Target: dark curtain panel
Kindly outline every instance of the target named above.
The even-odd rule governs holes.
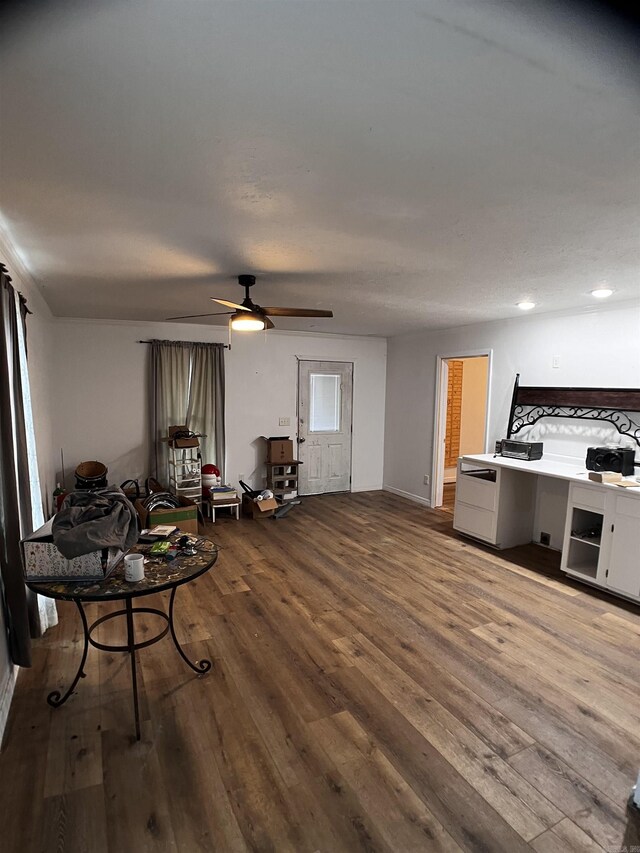
[[[24,296],[20,293],[18,294],[19,302],[20,316],[22,321],[24,344],[25,352],[28,356],[27,328],[26,323],[26,317],[32,313],[27,306],[27,302]]]
[[[222,344],[212,344],[194,343],[191,348],[191,374],[186,424],[194,432],[202,433],[207,436],[200,440],[203,464],[210,463],[216,464],[224,476],[225,446],[225,393],[224,348]]]
[[[151,449],[150,470],[153,476],[162,483],[167,483],[167,468],[168,446],[163,440],[170,425],[185,424],[193,431],[207,435],[201,441],[203,461],[214,463],[223,471],[225,459],[225,393],[224,344],[154,340],[150,342],[149,367],[149,406],[151,426]]]
[[[169,425],[186,424],[188,401],[190,366],[190,350],[180,342],[162,341],[152,341],[150,345],[150,378],[151,456],[150,472],[161,483],[168,487],[167,467],[168,445],[162,439],[167,436]]]
[[[25,485],[19,479],[19,490],[22,498],[21,503],[21,539],[33,532],[33,514],[32,510],[33,496],[31,489],[31,479],[29,476]],[[36,638],[42,636],[43,628],[39,611],[37,594],[26,588],[28,612],[31,637]],[[23,404],[19,406],[22,431],[18,434],[22,436],[20,444],[23,450],[18,454],[19,466],[19,471],[28,471],[28,454],[26,433]],[[18,293],[19,314],[23,337],[25,357],[28,355],[27,342],[27,328],[26,319],[32,312],[28,309],[26,300],[22,294]],[[20,394],[20,402],[24,400],[22,393],[23,389],[21,383]],[[16,362],[19,370],[19,357],[16,349]],[[50,605],[55,611],[55,602],[50,601]],[[28,505],[23,505],[26,499]],[[22,383],[22,375],[20,371],[21,381]]]
[[[28,472],[28,460],[23,405],[16,304],[16,296],[5,267],[0,264],[0,433],[1,437],[0,448],[0,579],[10,655],[14,663],[23,666],[31,666],[30,620],[27,592],[24,582],[20,546],[23,529],[31,524],[31,504],[29,477],[23,476],[18,480],[16,473],[16,458],[19,471]]]

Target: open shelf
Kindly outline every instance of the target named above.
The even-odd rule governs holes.
[[[602,530],[604,518],[602,513],[574,506],[572,511],[571,524],[566,570],[580,576],[593,580],[597,578]]]
[[[599,546],[600,544],[604,517],[602,513],[574,506],[572,511],[571,530],[571,539],[575,541]]]
[[[597,576],[597,563],[595,566],[589,563],[577,563],[567,566],[567,571],[573,574],[580,575],[595,580]]]
[[[590,545],[597,547],[600,547],[601,541],[601,537],[588,538],[584,538],[580,536],[572,535],[570,538],[575,541]]]
[[[592,579],[596,578],[597,574],[600,549],[592,543],[575,537],[571,537],[567,562],[567,571],[576,573]]]

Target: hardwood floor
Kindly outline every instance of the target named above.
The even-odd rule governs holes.
[[[448,513],[449,515],[453,516],[455,507],[455,495],[456,483],[445,483],[443,487],[443,504],[439,509],[444,512]]]
[[[498,554],[455,536],[450,517],[382,492],[308,498],[283,521],[221,520],[209,529],[224,549],[213,572],[177,593],[179,631],[194,659],[206,656],[214,661],[212,672],[197,678],[185,667],[168,638],[141,653],[143,741],[135,742],[126,657],[91,650],[84,679],[67,705],[55,711],[44,703],[47,692],[68,683],[79,657],[79,624],[73,605],[60,605],[61,624],[35,644],[34,667],[20,674],[0,762],[1,848],[8,853],[39,851],[115,853],[154,851],[483,851],[497,853],[619,850],[636,842],[624,808],[640,764],[639,665],[640,611],[558,577],[555,554],[532,546]],[[102,642],[114,641],[114,626],[103,625]]]

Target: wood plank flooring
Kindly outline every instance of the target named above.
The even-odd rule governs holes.
[[[534,546],[498,553],[461,539],[452,530],[450,517],[381,492],[309,498],[280,522],[222,519],[207,528],[223,548],[213,572],[177,592],[178,630],[192,658],[211,657],[215,666],[206,676],[193,676],[167,639],[140,653],[142,742],[135,742],[126,656],[90,650],[86,676],[67,705],[55,711],[45,704],[46,693],[68,683],[80,655],[80,629],[74,605],[60,605],[61,624],[35,643],[33,668],[20,673],[0,761],[1,850],[11,853],[141,853],[145,851],[336,851],[484,851],[498,853],[619,850],[638,841],[624,808],[640,763],[639,664],[640,610],[561,578],[555,554]],[[103,642],[115,641],[116,626],[101,625]],[[139,630],[154,631],[151,617]],[[90,617],[107,612],[94,604]]]
[[[443,505],[438,509],[453,516],[455,507],[455,495],[456,483],[445,483],[443,487]]]

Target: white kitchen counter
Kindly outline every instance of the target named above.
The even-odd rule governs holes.
[[[573,578],[640,603],[640,486],[627,488],[591,481],[582,460],[550,455],[531,462],[488,454],[461,456],[458,461],[454,528],[464,534],[501,549],[542,540],[544,530],[548,545],[553,546],[553,533],[547,523],[563,520],[561,569]],[[540,521],[544,510],[545,526]]]
[[[493,468],[504,468],[574,482],[578,482],[599,488],[612,489],[619,493],[640,498],[640,482],[637,488],[625,488],[611,484],[596,483],[588,479],[588,473],[583,460],[546,454],[539,460],[527,461],[488,454],[461,456],[462,463]],[[624,479],[633,479],[632,474]]]

